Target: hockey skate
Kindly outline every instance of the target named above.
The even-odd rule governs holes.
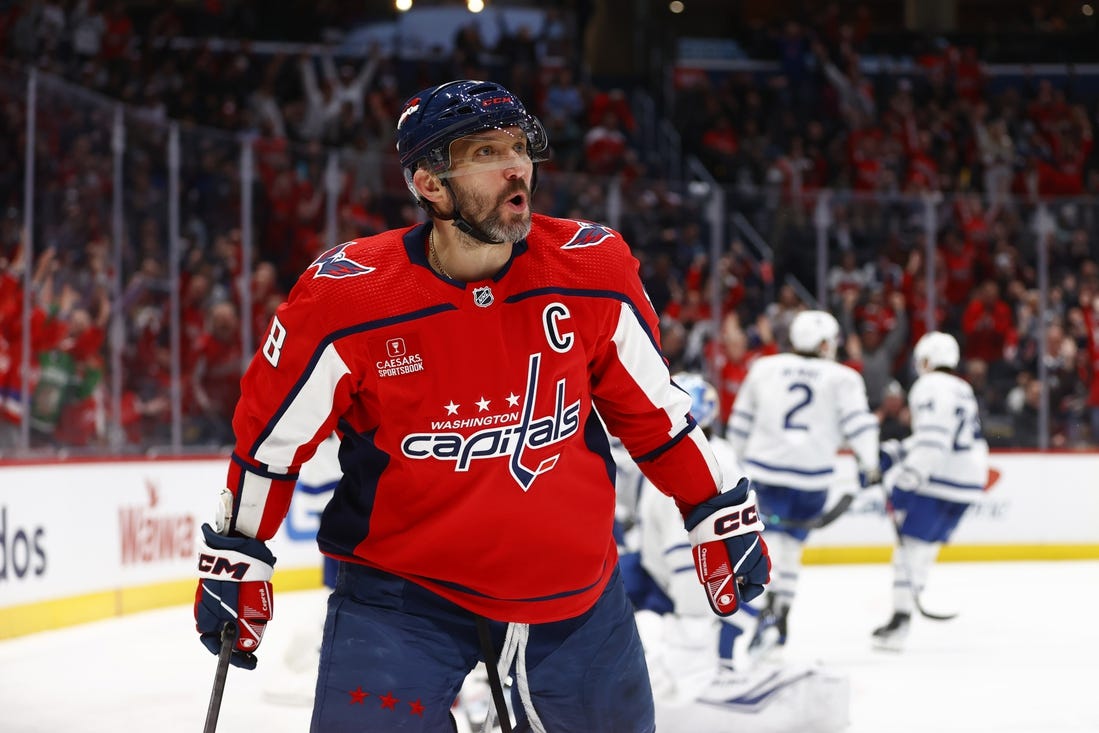
[[[774,596],[771,594],[765,607],[760,614],[757,626],[748,647],[749,653],[758,659],[767,659],[776,657],[786,642],[787,636],[787,624],[788,608],[779,609]]]
[[[887,624],[876,629],[872,635],[874,648],[882,650],[898,652],[902,650],[910,628],[910,614],[896,612]]]

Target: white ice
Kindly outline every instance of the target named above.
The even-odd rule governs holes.
[[[915,618],[907,649],[898,655],[871,650],[869,632],[890,616],[890,575],[886,564],[805,567],[790,621],[787,658],[793,661],[818,661],[849,676],[851,689],[851,733],[1099,733],[1099,561],[948,563],[935,565],[923,602],[929,610],[961,614],[949,623]],[[195,638],[190,608],[183,605],[0,642],[0,730],[4,733],[115,733],[119,732],[196,733],[203,728],[216,661]],[[264,702],[262,691],[293,635],[316,624],[322,591],[276,593],[276,614],[261,648],[259,669],[251,672],[230,668],[218,733],[303,733],[308,730],[309,709]]]

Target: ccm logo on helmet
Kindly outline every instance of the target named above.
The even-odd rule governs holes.
[[[714,533],[720,535],[735,531],[741,527],[750,525],[758,521],[758,515],[756,507],[753,505],[740,510],[735,510],[727,514],[717,518],[714,522]]]
[[[501,96],[497,97],[494,97],[482,100],[481,105],[485,107],[493,106],[497,104],[513,102],[513,98],[510,96]]]

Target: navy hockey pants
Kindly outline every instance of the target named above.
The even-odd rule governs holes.
[[[315,733],[360,733],[399,731],[448,732],[456,729],[449,711],[467,674],[482,657],[474,615],[414,583],[364,566],[341,563],[336,588],[329,599],[311,730]],[[653,701],[643,650],[624,587],[617,569],[602,596],[589,611],[571,620],[531,625],[526,650],[526,669],[534,709],[547,733],[652,733],[655,729]],[[511,699],[518,721],[515,731],[531,731],[515,688]],[[499,658],[507,624],[489,621],[496,654]]]

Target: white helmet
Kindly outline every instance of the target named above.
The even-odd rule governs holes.
[[[679,372],[673,376],[673,382],[690,395],[692,403],[691,408],[691,413],[698,425],[704,429],[710,428],[718,412],[718,394],[714,386],[709,383],[700,374],[689,372]]]
[[[806,310],[797,314],[791,323],[789,330],[789,338],[794,351],[803,354],[814,354],[829,359],[834,359],[837,351],[840,327],[836,319],[828,312],[817,310]]]
[[[918,375],[922,375],[939,368],[956,369],[959,362],[960,354],[959,346],[954,337],[947,333],[936,331],[932,331],[923,335],[914,347],[913,357]]]

